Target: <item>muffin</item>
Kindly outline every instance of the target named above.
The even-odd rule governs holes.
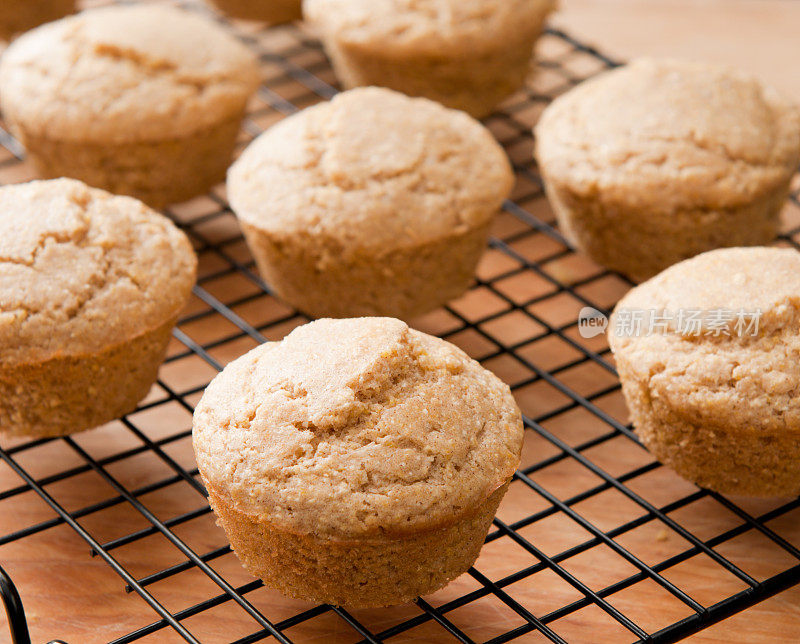
[[[276,24],[298,20],[302,17],[301,6],[301,0],[212,0],[212,3],[225,13],[234,18],[259,21]]]
[[[41,177],[70,176],[115,193],[136,196],[156,208],[198,195],[224,179],[248,99],[258,86],[259,72],[255,56],[222,28],[196,14],[165,6],[143,5],[94,9],[35,29],[13,42],[0,61],[0,104],[15,136],[22,142]]]
[[[760,245],[773,240],[779,227],[779,214],[788,193],[790,180],[800,161],[800,111],[770,88],[761,86],[756,80],[726,68],[672,60],[644,59],[589,80],[556,99],[544,112],[536,128],[536,155],[548,196],[564,235],[578,248],[600,264],[640,282],[678,261],[717,247]]]
[[[643,442],[657,458],[696,484],[724,493],[758,496],[797,496],[800,492],[800,400],[796,394],[800,385],[800,253],[789,249],[752,247],[714,250],[679,263],[631,291],[616,307],[610,326],[610,341],[633,423]],[[634,334],[631,320],[641,315],[645,314],[641,329]],[[658,317],[656,326],[647,322]]]
[[[74,12],[76,8],[75,0],[4,0],[0,5],[0,40],[8,39],[17,34],[28,30],[41,24],[57,19]]]
[[[339,94],[330,102],[311,107],[276,124],[252,143],[229,171],[228,195],[262,275],[277,295],[313,317],[348,317],[366,315],[384,315],[406,319],[428,311],[463,293],[471,282],[474,270],[485,246],[491,221],[511,189],[514,177],[505,153],[485,128],[464,113],[450,110],[425,99],[412,99],[384,88],[363,88]]]
[[[530,71],[534,44],[542,30],[545,19],[556,3],[552,0],[303,0],[303,16],[321,38],[339,79],[346,88],[371,85],[385,86],[413,96],[423,96],[479,117],[489,114],[496,105],[521,88]]]
[[[372,607],[398,604],[438,589],[468,569],[476,559],[495,512],[519,462],[523,433],[520,413],[507,386],[452,344],[408,328],[406,324],[390,317],[335,320],[323,319],[297,328],[280,342],[263,344],[228,365],[208,386],[194,414],[193,441],[199,469],[218,519],[243,565],[266,584],[292,597],[337,605]]]
[[[70,179],[61,179],[0,187],[0,414],[0,432],[9,435],[36,437],[64,435],[97,426],[133,410],[154,383],[174,324],[194,285],[196,259],[187,238],[170,221],[130,197],[118,197]]]

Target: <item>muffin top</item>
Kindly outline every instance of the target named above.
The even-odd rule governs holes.
[[[175,8],[148,4],[94,9],[41,26],[17,39],[4,54],[0,66],[0,101],[8,119],[20,123],[30,135],[105,144],[154,140],[186,136],[239,114],[260,81],[256,58],[244,45],[208,19]]]
[[[510,192],[514,177],[505,153],[486,128],[465,113],[449,109],[424,98],[411,98],[387,89],[370,87],[351,90],[337,95],[332,101],[308,108],[276,124],[255,140],[229,171],[228,192],[233,209],[242,221],[278,236],[303,235],[327,239],[340,253],[359,248],[393,250],[440,239],[487,224]]]
[[[523,39],[529,39],[531,34],[539,31],[545,16],[555,7],[555,0],[303,0],[303,15],[318,31],[352,47],[378,48],[381,53],[420,55],[428,55],[468,53],[472,55]]]
[[[555,100],[544,112],[536,128],[536,156],[546,175],[580,197],[598,199],[609,207],[646,207],[648,211],[670,213],[676,210],[701,208],[718,209],[733,208],[769,194],[787,183],[800,161],[800,111],[769,88],[749,77],[726,68],[673,60],[643,59],[585,82]]]
[[[610,325],[609,340],[618,361],[622,360],[637,380],[646,382],[653,401],[665,404],[684,421],[712,428],[725,428],[733,422],[746,431],[800,429],[800,314],[800,253],[790,249],[752,247],[714,250],[679,263],[630,291],[618,304]],[[637,311],[645,311],[645,321],[653,312],[670,320],[656,332],[648,333],[644,323],[640,334],[630,335],[630,321]],[[688,320],[702,318],[700,327]]]
[[[197,462],[208,487],[240,511],[288,532],[340,539],[409,534],[449,524],[472,510],[509,480],[518,464],[523,432],[520,413],[507,386],[452,344],[414,330],[393,318],[359,318],[355,319],[322,319],[300,327],[279,342],[263,344],[228,365],[209,385],[194,414],[193,437]]]
[[[195,278],[196,258],[187,238],[169,220],[130,197],[117,197],[69,178],[0,187],[0,364],[11,365],[43,361],[51,358],[85,355],[133,338],[164,323],[177,314],[186,302]]]

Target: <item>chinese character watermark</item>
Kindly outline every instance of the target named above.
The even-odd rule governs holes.
[[[617,337],[636,337],[669,333],[673,332],[684,336],[733,337],[758,336],[761,313],[760,309],[749,310],[742,308],[737,310],[721,307],[714,309],[684,308],[675,310],[622,308],[616,311],[612,331]],[[600,311],[591,307],[585,307],[579,312],[578,325],[579,334],[584,338],[592,338],[604,333],[609,325],[608,317]]]
[[[745,309],[734,310],[722,307],[706,310],[691,308],[670,310],[642,309],[620,309],[616,311],[613,332],[619,337],[634,337],[672,332],[686,336],[733,337],[758,336],[760,319],[762,313],[760,309],[749,310]]]

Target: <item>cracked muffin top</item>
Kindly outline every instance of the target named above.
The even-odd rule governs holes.
[[[616,358],[627,375],[643,385],[652,403],[666,406],[683,421],[724,431],[732,425],[747,431],[792,429],[800,433],[800,290],[800,253],[792,249],[752,247],[714,250],[676,264],[629,292],[618,304],[610,324],[609,339]],[[619,321],[633,311],[665,313],[665,325],[656,332],[631,334]],[[698,311],[701,327],[687,321]]]
[[[510,479],[519,462],[523,431],[520,413],[507,386],[453,345],[409,328],[405,323],[391,318],[324,319],[299,327],[279,342],[263,344],[228,365],[210,384],[194,413],[193,438],[198,465],[207,486],[241,512],[288,532],[342,539],[409,534],[446,525],[469,512]]]
[[[59,179],[0,187],[0,364],[12,365],[44,361],[51,358],[92,353],[130,339],[169,321],[184,306],[195,280],[196,258],[187,238],[169,220],[132,198],[115,196],[71,179]]]
[[[496,49],[498,44],[511,42],[540,29],[544,18],[555,6],[555,0],[303,0],[303,16],[319,30],[327,32],[352,46],[378,47],[381,52],[392,52],[395,56],[405,53],[414,56],[424,54],[435,55],[482,52]]]
[[[392,249],[437,240],[488,224],[512,189],[513,175],[506,154],[487,129],[463,112],[448,109],[428,99],[408,97],[388,89],[371,87],[351,90],[337,95],[332,101],[308,108],[276,124],[255,140],[229,170],[228,191],[232,206],[240,220],[276,235],[297,235],[323,237],[340,251],[355,248]]]
[[[247,48],[218,25],[198,15],[167,6],[147,5],[94,9],[41,26],[18,38],[4,54],[0,66],[0,99],[6,115],[24,124],[29,136],[44,136],[61,140],[91,141],[102,144],[153,140],[186,136],[215,124],[227,117],[237,117],[260,81],[256,58]]]
[[[548,178],[571,190],[578,198],[598,198],[608,206],[641,207],[667,212],[700,208],[719,209],[734,208],[767,195],[787,184],[800,161],[800,111],[774,90],[745,75],[726,68],[674,60],[643,59],[588,80],[557,99],[544,111],[536,129],[536,156]]]

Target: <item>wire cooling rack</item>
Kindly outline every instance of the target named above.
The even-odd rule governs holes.
[[[537,72],[526,88],[485,121],[515,163],[518,184],[497,221],[474,287],[461,299],[415,322],[415,326],[456,343],[512,385],[528,426],[522,462],[474,568],[444,589],[415,603],[388,609],[355,611],[288,600],[243,572],[212,517],[191,453],[191,412],[206,384],[228,361],[266,339],[278,339],[307,319],[275,299],[257,274],[221,188],[168,212],[192,238],[200,258],[200,275],[192,303],[178,325],[157,384],[135,412],[102,428],[65,438],[25,442],[5,440],[0,453],[0,560],[12,576],[0,571],[0,585],[15,643],[29,642],[27,623],[12,577],[24,601],[36,641],[62,637],[82,642],[255,642],[273,638],[279,642],[526,641],[585,642],[674,641],[724,619],[800,582],[799,500],[758,501],[729,498],[692,486],[653,460],[632,434],[604,336],[582,339],[575,320],[584,305],[607,312],[630,284],[571,251],[555,226],[532,157],[531,128],[544,106],[555,96],[615,62],[553,28],[541,38]],[[261,30],[223,22],[260,53],[266,79],[251,107],[239,147],[284,116],[336,94],[335,79],[318,43],[295,25]],[[18,144],[3,130],[0,134],[0,183],[33,178]],[[800,226],[796,184],[781,243],[795,245]],[[800,619],[781,630],[764,623],[772,642],[799,638]]]

